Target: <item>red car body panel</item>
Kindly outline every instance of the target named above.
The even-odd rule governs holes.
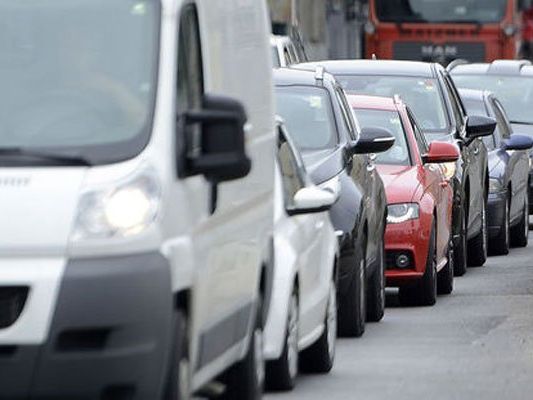
[[[386,274],[387,280],[387,286],[399,286],[411,284],[422,278],[425,271],[428,258],[429,241],[434,220],[436,229],[436,247],[437,267],[439,271],[446,265],[451,232],[453,190],[448,184],[441,167],[437,164],[424,164],[417,143],[413,126],[407,112],[406,106],[398,99],[385,98],[366,96],[349,96],[350,103],[355,112],[361,109],[368,109],[398,112],[402,121],[408,144],[412,162],[412,166],[383,165],[378,163],[377,167],[384,183],[388,204],[415,203],[419,204],[419,218],[396,224],[387,224],[385,239],[385,249],[387,255],[400,251],[411,255],[414,267],[406,269],[398,269],[387,256]]]

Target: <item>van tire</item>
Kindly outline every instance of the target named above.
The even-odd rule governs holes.
[[[330,291],[324,321],[324,331],[318,340],[312,345],[301,353],[299,361],[301,371],[309,373],[328,373],[333,367],[335,355],[335,346],[337,334],[337,292],[334,277],[331,282]]]
[[[190,367],[188,347],[187,328],[187,319],[185,315],[182,311],[176,311],[174,317],[174,340],[172,348],[169,371],[163,397],[163,400],[189,400],[190,396]]]
[[[224,375],[222,380],[226,388],[224,394],[218,398],[221,400],[260,400],[262,397],[264,382],[264,362],[262,350],[263,346],[262,305],[262,299],[259,298],[256,306],[255,321],[254,328],[251,335],[247,352],[243,359],[228,370]]]

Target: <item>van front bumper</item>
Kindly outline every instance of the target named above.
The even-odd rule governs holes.
[[[112,399],[134,400],[159,399],[165,378],[171,342],[173,308],[169,263],[160,253],[148,253],[130,256],[72,260],[67,263],[62,279],[48,333],[44,342],[33,344],[1,343],[0,349],[0,397],[10,399],[55,399],[99,400]]]

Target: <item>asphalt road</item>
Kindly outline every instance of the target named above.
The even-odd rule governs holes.
[[[530,247],[525,249],[512,249],[510,255],[503,257],[491,257],[483,268],[470,268],[465,276],[456,279],[454,293],[449,296],[440,296],[436,306],[420,308],[400,308],[395,305],[396,293],[389,293],[387,301],[390,305],[382,322],[368,325],[365,335],[359,339],[343,339],[338,342],[335,366],[328,376],[300,376],[295,391],[284,394],[268,394],[267,400],[327,400],[378,399],[411,400],[415,399],[476,400],[533,400],[533,233],[530,233]]]

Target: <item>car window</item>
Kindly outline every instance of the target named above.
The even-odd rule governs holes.
[[[425,138],[425,136],[421,130],[411,110],[407,107],[407,112],[409,120],[413,128],[413,130],[417,144],[418,149],[420,155],[424,155],[429,151],[429,147]]]
[[[451,104],[452,110],[456,124],[460,127],[464,124],[464,118],[463,111],[461,108],[461,104],[457,96],[454,91],[453,87],[448,79],[442,74],[442,77],[445,88],[445,90],[449,96],[449,99]]]
[[[316,150],[334,148],[338,143],[338,138],[332,106],[328,91],[322,87],[310,86],[281,86],[276,88],[277,112],[282,117],[289,132],[297,147],[302,150]]]
[[[337,87],[335,91],[341,110],[345,127],[348,131],[351,140],[357,140],[359,133],[359,128],[356,121],[355,117],[350,106],[348,102],[345,94],[342,88]]]
[[[411,165],[410,153],[408,143],[403,125],[399,113],[395,111],[368,109],[354,109],[356,115],[362,127],[378,127],[386,129],[395,137],[395,144],[387,151],[376,155],[376,163],[380,164],[395,165]]]
[[[480,99],[475,99],[466,97],[462,100],[467,110],[468,115],[477,115],[490,117],[493,116],[487,109],[484,101]],[[500,137],[500,122],[496,126],[496,127],[493,135],[488,136],[484,136],[482,139],[484,143],[488,150],[493,150],[496,145],[496,137]]]
[[[501,120],[501,136],[505,139],[510,137],[512,133],[511,127],[505,111],[502,105],[497,99],[493,99],[492,101],[497,119]]]
[[[305,183],[303,177],[303,172],[298,162],[293,148],[290,144],[281,128],[278,128],[278,135],[277,150],[276,154],[282,179],[282,184],[284,196],[284,200],[286,209],[289,209],[294,206],[294,197],[298,191],[304,187]]]

